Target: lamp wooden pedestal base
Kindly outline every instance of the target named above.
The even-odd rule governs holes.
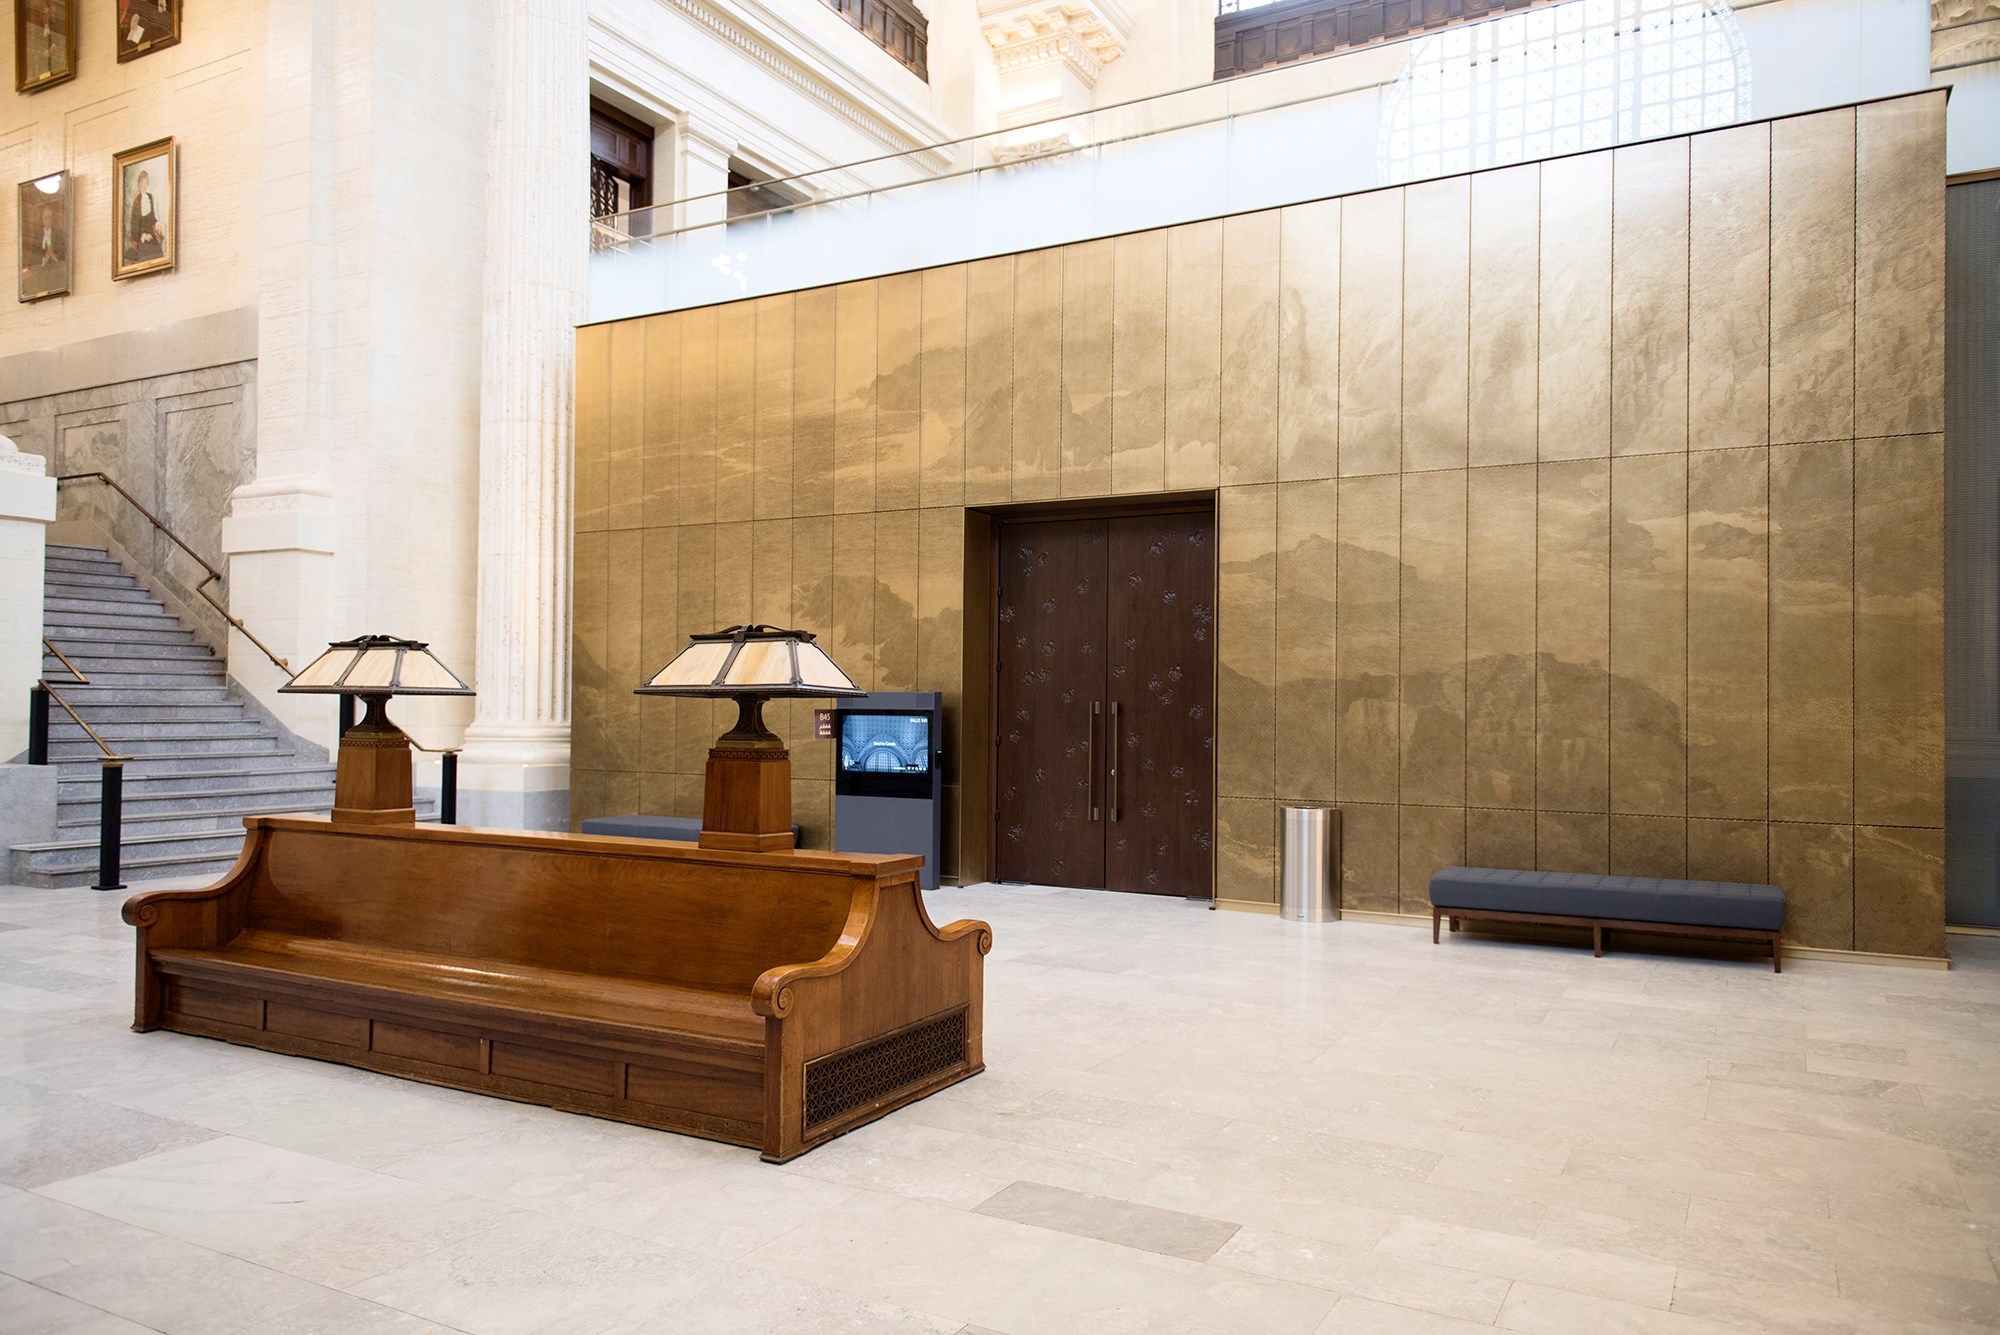
[[[705,775],[703,822],[697,846],[715,850],[768,852],[793,850],[790,751],[780,748],[716,746],[709,753]]]
[[[342,823],[371,824],[415,824],[410,739],[385,716],[386,697],[365,696],[368,711],[364,719],[346,732],[339,745],[332,821]]]

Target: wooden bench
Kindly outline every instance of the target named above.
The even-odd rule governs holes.
[[[1591,927],[1595,955],[1602,956],[1606,929],[1624,929],[1676,935],[1767,942],[1774,971],[1781,971],[1781,937],[1786,914],[1785,894],[1778,886],[1557,872],[1448,867],[1434,874],[1430,882],[1434,944],[1438,942],[1441,918],[1456,932],[1461,918]]]
[[[651,840],[429,826],[359,826],[306,816],[247,817],[248,837],[235,867],[214,887],[139,893],[124,905],[124,920],[138,929],[136,1030],[164,1028],[758,1148],[777,1163],[981,1070],[982,971],[991,928],[971,920],[935,927],[918,891],[919,856],[802,852],[743,854]]]

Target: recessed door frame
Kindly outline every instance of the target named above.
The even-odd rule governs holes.
[[[1008,524],[1186,514],[1206,516],[1216,537],[1211,547],[1211,581],[1220,602],[1220,541],[1218,501],[1214,491],[1145,494],[1127,501],[1100,497],[967,508],[963,678],[967,708],[962,737],[960,867],[962,885],[996,878],[998,870],[998,803],[999,599],[1002,533]],[[1219,744],[1210,756],[1209,787],[1213,827],[1220,826]],[[1220,730],[1214,693],[1220,682],[1219,635],[1211,641],[1211,695],[1206,708]],[[1220,835],[1210,841],[1210,905],[1218,879]],[[976,773],[983,792],[974,793],[972,779]],[[978,695],[977,728],[972,704]]]

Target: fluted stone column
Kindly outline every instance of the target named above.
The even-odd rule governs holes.
[[[466,732],[461,768],[461,819],[471,824],[550,829],[567,829],[570,726],[570,633],[574,328],[583,308],[588,217],[588,106],[584,0],[496,0],[488,9],[492,45],[481,394],[478,612],[475,719]]]

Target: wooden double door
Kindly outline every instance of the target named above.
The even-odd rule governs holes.
[[[1214,825],[1215,546],[1212,512],[1014,521],[999,528],[996,574],[995,774],[997,874],[1000,880],[1204,898],[1212,896]]]

